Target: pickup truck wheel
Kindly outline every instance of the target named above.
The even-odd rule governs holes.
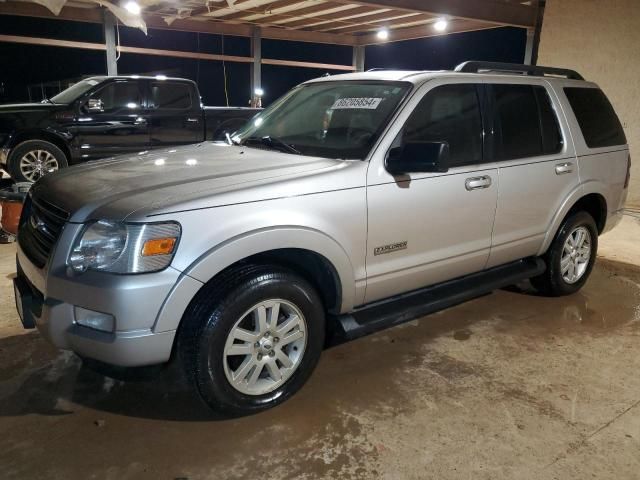
[[[195,299],[192,307],[183,320],[178,339],[178,348],[187,376],[195,386],[201,397],[212,409],[231,416],[246,415],[270,408],[288,399],[306,382],[316,365],[324,345],[325,323],[323,304],[317,292],[307,281],[293,272],[274,266],[250,266],[225,274]]]
[[[62,150],[55,145],[49,142],[41,140],[28,140],[17,145],[12,151],[8,160],[8,172],[15,181],[20,182],[34,182],[46,174],[68,166],[67,159]]]
[[[579,290],[586,282],[593,268],[595,262],[598,243],[598,231],[593,217],[586,212],[581,211],[574,214],[565,219],[545,257],[548,269],[541,275],[531,279],[531,283],[540,293],[550,296],[560,296],[572,294]]]

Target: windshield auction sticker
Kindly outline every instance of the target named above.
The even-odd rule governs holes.
[[[382,98],[343,98],[335,101],[331,109],[335,110],[346,109],[366,109],[373,110],[377,109],[381,102],[382,102]]]

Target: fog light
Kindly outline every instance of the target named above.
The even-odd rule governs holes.
[[[115,320],[112,315],[94,311],[75,306],[74,309],[75,322],[80,325],[105,332],[113,332],[115,328]]]

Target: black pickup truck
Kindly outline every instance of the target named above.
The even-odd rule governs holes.
[[[189,80],[163,77],[118,76],[114,77],[93,77],[83,80],[42,103],[6,105],[0,106],[0,168],[4,168],[16,181],[34,181],[45,174],[79,162],[152,149],[221,139],[239,128],[259,110],[248,108],[204,107],[196,84]]]

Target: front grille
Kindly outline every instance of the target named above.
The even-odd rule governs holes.
[[[65,224],[69,217],[68,213],[41,199],[34,199],[30,194],[26,199],[20,221],[20,226],[18,234],[18,242],[24,253],[38,268],[42,268],[47,262]]]

